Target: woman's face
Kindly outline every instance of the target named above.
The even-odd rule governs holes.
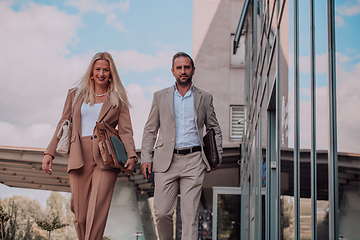
[[[106,60],[97,60],[94,64],[93,68],[92,75],[94,79],[95,87],[100,87],[104,88],[108,85],[110,77],[111,77],[110,68],[109,62]]]

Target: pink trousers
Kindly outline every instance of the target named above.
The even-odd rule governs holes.
[[[74,223],[77,234],[79,240],[101,240],[105,229],[109,209],[116,180],[120,170],[105,170],[101,168],[96,164],[93,156],[92,141],[93,141],[89,135],[81,138],[82,151],[84,160],[84,166],[79,169],[71,170],[69,173],[70,186],[72,195],[71,200],[71,211],[75,214]]]

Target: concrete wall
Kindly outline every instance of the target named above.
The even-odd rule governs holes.
[[[192,55],[194,59],[196,68],[193,82],[198,87],[214,95],[214,107],[223,132],[223,145],[227,147],[234,146],[239,146],[241,140],[230,140],[230,105],[244,105],[244,68],[234,68],[230,67],[231,48],[231,33],[235,33],[242,9],[243,0],[193,0],[193,51]]]

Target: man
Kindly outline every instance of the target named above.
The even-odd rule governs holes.
[[[195,70],[194,63],[191,57],[185,53],[179,52],[173,56],[171,71],[176,80],[174,85],[154,93],[153,100],[147,123],[144,129],[141,152],[141,169],[144,176],[148,178],[148,173],[154,172],[155,183],[154,204],[157,227],[160,240],[168,240],[173,239],[173,225],[172,216],[177,204],[178,189],[180,188],[181,202],[182,234],[182,240],[195,240],[198,236],[198,213],[205,170],[216,170],[219,166],[211,169],[203,151],[203,141],[204,125],[207,130],[214,128],[220,160],[222,152],[222,137],[221,130],[214,111],[212,95],[197,88],[191,83]],[[153,169],[150,168],[153,162]]]

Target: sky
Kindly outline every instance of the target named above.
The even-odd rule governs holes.
[[[131,110],[136,146],[140,148],[142,131],[148,114],[153,92],[173,84],[174,80],[170,70],[172,57],[175,52],[184,51],[192,54],[192,1],[182,1],[138,0],[134,1],[88,0],[45,1],[15,0],[0,0],[0,53],[0,71],[6,74],[6,78],[2,78],[0,89],[0,107],[2,112],[0,118],[0,139],[0,145],[35,147],[46,147],[60,118],[67,91],[84,73],[93,55],[100,51],[108,51],[113,57],[122,81],[129,94],[130,102],[133,106]]]
[[[0,0],[0,70],[3,74],[0,83],[0,145],[13,146],[46,148],[54,132],[55,127],[60,118],[68,89],[82,77],[94,54],[100,51],[108,51],[113,57],[122,82],[129,94],[129,100],[132,105],[131,114],[136,147],[140,148],[143,128],[149,113],[153,93],[175,82],[170,70],[172,57],[177,51],[192,52],[192,1],[158,0],[67,0],[63,1],[53,0]],[[27,191],[10,188],[0,184],[0,199]],[[45,191],[38,191],[44,200],[50,194]]]
[[[337,147],[339,152],[343,152],[360,153],[360,124],[359,126],[360,112],[356,110],[360,107],[360,97],[359,93],[360,87],[360,45],[358,44],[360,37],[360,32],[358,29],[360,22],[360,0],[335,0],[335,13],[336,73],[337,87],[336,91],[337,103]],[[315,1],[315,40],[316,61],[315,65],[316,73],[316,145],[318,150],[325,150],[329,148],[328,105],[328,83],[327,32],[326,1]],[[310,44],[309,1],[299,1],[299,51],[300,57],[299,61],[300,69],[300,148],[305,149],[310,149],[311,145],[310,77]],[[294,140],[294,115],[293,108],[294,104],[293,49],[293,40],[290,36],[289,43],[290,43],[289,84],[289,117],[288,122],[290,127],[289,136],[289,146],[293,148]],[[293,32],[293,23],[290,16],[290,32]],[[294,8],[290,5],[290,9]]]

